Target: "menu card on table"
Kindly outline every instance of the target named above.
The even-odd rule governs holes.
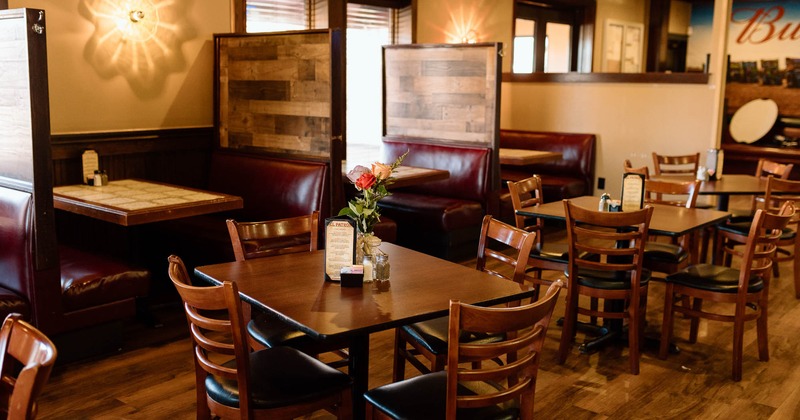
[[[341,267],[351,266],[354,262],[356,250],[356,230],[355,221],[346,216],[334,217],[325,219],[325,280],[330,281],[341,281]]]
[[[645,179],[644,174],[632,173],[627,173],[623,175],[621,206],[622,211],[633,211],[642,209],[644,199],[645,187],[644,189]]]

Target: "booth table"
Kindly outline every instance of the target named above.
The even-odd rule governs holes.
[[[365,283],[362,287],[346,288],[337,283],[324,281],[324,251],[291,254],[198,267],[194,271],[199,278],[213,284],[229,281],[237,283],[242,299],[256,308],[272,315],[317,339],[335,336],[346,336],[350,338],[350,374],[353,378],[354,417],[358,419],[365,417],[363,395],[368,386],[369,366],[369,334],[447,315],[451,298],[467,303],[489,306],[531,297],[534,291],[531,287],[493,276],[477,270],[385,242],[380,249],[388,254],[391,267],[390,281],[386,282]]]
[[[505,165],[522,166],[540,163],[546,163],[561,159],[562,154],[558,152],[523,149],[501,148],[499,150],[499,162]]]
[[[243,200],[237,196],[154,182],[130,179],[112,181],[104,186],[74,185],[53,187],[54,208],[125,226],[130,226],[243,208]]]

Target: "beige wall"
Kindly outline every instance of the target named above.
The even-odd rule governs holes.
[[[130,130],[201,126],[213,125],[213,97],[212,93],[213,63],[213,33],[230,32],[230,0],[179,0],[179,9],[184,12],[184,17],[177,20],[181,28],[182,41],[177,43],[179,52],[172,51],[162,64],[167,77],[150,77],[146,74],[136,74],[129,69],[118,71],[100,63],[85,50],[94,33],[95,25],[78,12],[81,1],[87,4],[102,3],[90,0],[9,0],[9,8],[27,7],[46,10],[51,124],[52,133]]]
[[[714,106],[716,88],[712,85],[683,85],[669,84],[503,83],[501,95],[501,128],[514,129],[595,133],[598,138],[596,176],[606,178],[606,191],[617,198],[621,190],[621,170],[624,159],[631,159],[635,166],[652,165],[650,155],[654,151],[666,154],[683,154],[706,150],[715,145]],[[459,2],[436,0],[419,0],[418,38],[420,42],[446,42],[442,22],[451,22],[450,16],[459,14]],[[479,28],[476,32],[496,35],[498,38],[480,38],[481,41],[502,41],[507,49],[511,39],[512,0],[501,0],[479,9],[487,29]],[[600,0],[598,4],[598,16],[602,5],[609,5],[611,0]],[[631,20],[634,18],[615,14],[614,19]],[[504,56],[504,70],[508,69],[509,53]],[[608,17],[612,11],[606,10],[603,15]],[[464,4],[478,4],[464,0]]]

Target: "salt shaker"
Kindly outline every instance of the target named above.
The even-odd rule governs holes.
[[[598,209],[598,211],[602,211],[601,212],[610,210],[609,209],[609,203],[611,199],[610,195],[607,193],[603,193],[600,198]]]

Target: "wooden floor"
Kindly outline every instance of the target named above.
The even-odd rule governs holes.
[[[729,324],[702,321],[697,344],[686,343],[688,321],[678,318],[676,322],[677,343],[682,351],[662,361],[656,357],[657,349],[645,349],[641,361],[641,375],[628,374],[627,348],[613,345],[591,355],[579,354],[576,346],[564,366],[556,363],[555,354],[561,329],[553,323],[550,327],[541,365],[536,394],[536,416],[545,419],[652,419],[800,419],[800,301],[794,299],[793,274],[789,262],[781,265],[781,276],[772,283],[770,302],[770,362],[758,362],[754,326],[749,324],[745,336],[744,367],[743,381],[737,383],[731,380],[731,329]],[[86,361],[57,366],[39,402],[39,419],[191,419],[195,413],[194,375],[188,336],[185,332],[185,320],[175,306],[166,306],[158,313],[165,326],[155,330],[132,324],[127,328],[124,348],[115,354]],[[370,388],[390,382],[393,332],[383,332],[371,336]],[[648,302],[647,333],[659,334],[663,303],[663,284],[652,283]],[[556,309],[556,314],[564,313],[562,301]],[[318,413],[314,418],[332,418],[325,413]]]

